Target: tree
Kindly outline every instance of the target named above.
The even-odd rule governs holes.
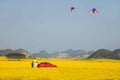
[[[21,59],[25,58],[25,55],[20,53],[10,53],[6,55],[7,58],[16,59]]]

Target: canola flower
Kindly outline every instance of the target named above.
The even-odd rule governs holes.
[[[0,80],[120,80],[120,61],[118,60],[83,60],[65,59],[37,59],[38,61],[38,63],[43,62],[45,61],[50,62],[57,65],[57,68],[32,68],[31,65],[32,59],[23,59],[19,61],[13,60],[8,60],[4,58],[0,58]]]

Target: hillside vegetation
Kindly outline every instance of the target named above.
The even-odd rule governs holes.
[[[119,59],[120,61],[120,49],[115,49],[117,50],[112,51],[105,49],[102,49],[98,50],[88,57],[88,58],[99,59]]]

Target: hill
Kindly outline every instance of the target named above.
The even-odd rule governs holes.
[[[27,50],[21,49],[14,50],[10,49],[6,49],[4,50],[0,50],[0,55],[3,56],[8,55],[10,53],[19,53],[23,54],[27,57],[31,55]]]
[[[106,57],[109,59],[119,59],[120,61],[120,49],[117,49],[115,50]]]
[[[18,49],[13,52],[18,53],[24,54],[26,57],[32,56],[31,55],[27,50],[23,49]]]
[[[0,50],[0,56],[4,56],[8,54],[9,53],[13,53],[15,51],[11,49],[3,49],[5,50]]]
[[[65,51],[57,51],[51,54],[50,55],[47,51],[43,50],[42,49],[39,53],[35,53],[31,55],[35,57],[48,58],[85,58],[89,56],[89,55],[93,53],[91,52],[86,52],[83,50],[77,50],[69,49]]]
[[[99,59],[103,59],[107,58],[108,55],[110,55],[111,51],[106,49],[100,49],[98,50],[88,57],[89,58]]]
[[[39,57],[44,58],[48,58],[49,56],[48,52],[44,50],[41,50],[40,52],[32,54],[33,57]]]
[[[89,58],[98,59],[119,59],[120,61],[120,49],[115,49],[117,50],[112,51],[105,49],[100,49],[98,50],[88,57],[89,60]]]
[[[85,58],[85,55],[89,54],[83,50],[77,50],[69,49],[69,50],[58,52],[56,53],[55,57],[58,58]]]

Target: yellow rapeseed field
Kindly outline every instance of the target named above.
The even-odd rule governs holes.
[[[19,61],[15,60],[9,60],[4,58],[0,58],[0,80],[120,80],[120,61],[118,60],[84,60],[66,59],[37,59],[38,61],[38,63],[45,61],[50,62],[57,65],[59,67],[55,68],[32,68],[31,65],[32,59],[24,59]]]

